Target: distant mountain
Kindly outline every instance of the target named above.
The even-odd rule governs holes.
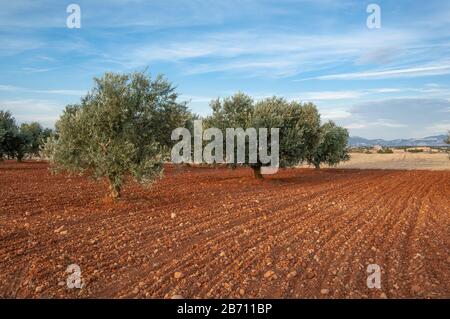
[[[355,147],[372,146],[377,145],[389,147],[412,146],[449,146],[444,141],[447,136],[445,135],[438,135],[422,138],[400,139],[391,140],[377,139],[367,139],[360,137],[349,137],[349,145]]]

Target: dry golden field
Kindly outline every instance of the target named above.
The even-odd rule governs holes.
[[[401,151],[397,151],[392,154],[375,154],[351,153],[351,161],[343,162],[336,167],[340,168],[369,169],[392,169],[411,170],[415,169],[422,170],[450,170],[450,161],[447,153],[410,153]]]

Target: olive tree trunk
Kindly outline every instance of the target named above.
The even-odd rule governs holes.
[[[109,187],[110,195],[108,196],[114,200],[120,198],[121,194],[121,186],[114,182],[114,179],[109,179]]]
[[[254,175],[255,178],[258,179],[263,179],[263,176],[261,172],[261,166],[252,166],[253,171]]]

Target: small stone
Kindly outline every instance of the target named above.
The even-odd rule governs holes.
[[[326,295],[329,294],[329,289],[321,289],[320,292],[322,295]]]
[[[171,213],[170,217],[172,218],[170,219],[174,219],[176,217],[176,213]]]
[[[245,290],[241,288],[240,290],[239,288],[239,293],[240,295],[244,295],[245,294]]]
[[[295,271],[291,271],[287,276],[287,278],[291,278],[296,276],[297,275],[297,271],[293,270]]]
[[[59,233],[60,232],[64,229],[64,225],[54,230],[55,233]]]
[[[224,257],[225,256],[225,252],[223,250],[219,255],[220,257]]]
[[[185,298],[181,295],[174,295],[170,298],[173,299],[183,299]]]
[[[139,292],[139,288],[136,287],[133,291],[133,294],[138,294]]]
[[[174,278],[177,279],[181,278],[183,275],[181,272],[175,272],[174,274]]]
[[[420,286],[416,285],[413,285],[411,288],[411,292],[416,294],[421,292],[421,290],[422,290]]]
[[[68,231],[66,230],[59,232],[60,235],[67,235]]]
[[[43,288],[43,286],[38,286],[35,288],[35,292],[38,293],[42,292]]]
[[[274,273],[274,272],[270,270],[268,271],[264,274],[264,278],[268,278],[271,277]]]
[[[309,279],[313,279],[316,275],[312,272],[308,272],[307,274],[307,278]]]
[[[388,297],[387,296],[384,292],[380,294],[380,298],[383,299],[387,299]]]

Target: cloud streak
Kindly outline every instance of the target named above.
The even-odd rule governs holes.
[[[86,94],[88,90],[82,90],[60,89],[34,89],[14,86],[8,85],[0,85],[0,91],[17,92],[35,93],[42,94],[50,94],[63,95],[80,96],[80,97]]]
[[[442,65],[432,66],[424,66],[414,67],[402,69],[391,69],[379,71],[367,72],[346,73],[340,74],[327,75],[314,77],[308,79],[329,80],[356,80],[377,79],[396,78],[409,77],[426,76],[445,75],[450,74],[450,63],[446,62]]]

